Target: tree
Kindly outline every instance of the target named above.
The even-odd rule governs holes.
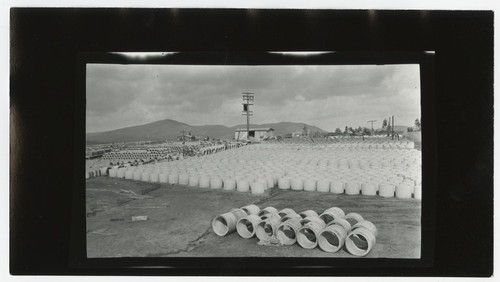
[[[356,130],[356,133],[361,133],[363,129],[362,128],[360,125]]]
[[[385,128],[388,124],[388,123],[387,119],[384,119],[382,126],[382,128]]]
[[[344,134],[348,134],[348,126],[346,126],[345,129]]]
[[[371,135],[371,130],[368,128],[364,127],[362,133],[364,135]]]
[[[342,132],[340,128],[336,128],[335,133],[335,134],[340,135],[342,134]]]

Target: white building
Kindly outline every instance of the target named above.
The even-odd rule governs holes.
[[[251,139],[256,140],[262,140],[266,138],[269,138],[274,136],[274,129],[272,128],[250,128],[248,133],[249,133],[248,139],[247,136],[247,129],[245,128],[237,128],[235,131],[235,139],[238,140],[247,140]]]

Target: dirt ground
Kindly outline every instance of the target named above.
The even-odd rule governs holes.
[[[310,250],[304,249],[297,244],[290,246],[269,246],[259,245],[257,238],[243,239],[236,232],[223,237],[216,236],[212,231],[211,222],[214,217],[235,208],[251,204],[255,204],[262,208],[272,206],[278,209],[291,208],[298,212],[310,209],[320,213],[326,209],[335,206],[342,208],[347,213],[356,212],[375,224],[378,230],[377,242],[374,248],[366,257],[403,258],[419,258],[421,243],[421,201],[413,199],[384,198],[376,196],[361,196],[337,195],[328,193],[282,190],[273,187],[268,194],[257,196],[241,192],[187,187],[178,185],[148,183],[107,177],[97,177],[86,182],[87,221],[87,256],[91,258],[114,257],[289,257],[354,257],[344,249],[336,253],[325,253],[318,248]],[[132,216],[148,216],[148,221],[131,221]]]

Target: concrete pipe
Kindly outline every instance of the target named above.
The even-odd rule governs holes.
[[[309,216],[319,217],[317,213],[313,210],[305,210],[307,211],[303,211],[298,214],[303,218],[305,218]]]
[[[213,189],[221,189],[223,184],[222,181],[222,179],[218,177],[213,177],[211,178],[210,179],[210,188]]]
[[[395,189],[393,184],[385,183],[383,184],[381,184],[379,188],[378,195],[387,198],[395,197],[394,196]]]
[[[403,183],[396,186],[396,198],[403,199],[407,199],[412,198],[413,187],[409,185]]]
[[[259,211],[258,216],[262,217],[263,216],[267,214],[278,214],[278,210],[276,208],[272,207],[267,207]]]
[[[345,217],[345,213],[341,208],[335,207],[331,207],[327,209],[323,212],[332,212],[330,211],[336,212],[341,215],[342,219],[343,218]]]
[[[307,191],[316,191],[316,180],[312,179],[306,179],[304,182],[304,190]]]
[[[329,192],[330,190],[330,181],[326,180],[318,180],[317,185],[317,191],[320,192]]]
[[[326,211],[319,215],[319,218],[325,222],[327,224],[336,219],[342,219],[343,217],[338,211],[330,210],[331,211]]]
[[[132,180],[133,178],[133,171],[129,170],[128,169],[125,173],[125,179]]]
[[[202,188],[209,188],[210,186],[210,178],[207,176],[200,176],[199,181],[199,187]]]
[[[150,173],[150,182],[154,183],[158,183],[159,181],[159,174],[155,172],[151,172],[153,173]]]
[[[148,171],[143,171],[141,174],[141,181],[148,182],[149,182],[150,178],[150,172]]]
[[[193,187],[197,187],[199,184],[199,177],[196,175],[192,175],[191,177],[190,175],[188,182],[188,186]]]
[[[323,226],[323,228],[326,227],[326,223],[319,217],[315,216],[309,216],[301,220],[301,225],[303,226],[310,222],[315,222]]]
[[[416,185],[414,188],[414,198],[417,199],[421,200],[422,198],[422,189],[421,185]]]
[[[281,223],[283,223],[289,220],[296,219],[302,220],[302,217],[298,214],[294,213],[290,213],[292,214],[285,215],[281,217]]]
[[[102,176],[107,175],[107,167],[103,167],[99,170],[101,171],[101,175],[104,175]]]
[[[344,192],[344,183],[341,181],[332,181],[331,185],[330,186],[330,192],[336,194],[343,194]]]
[[[237,183],[236,190],[240,192],[248,192],[250,188],[250,185],[248,181],[244,179],[237,181]]]
[[[168,183],[168,175],[164,174],[165,173],[160,173],[158,176],[159,183]]]
[[[291,189],[294,190],[303,190],[303,180],[299,178],[293,178],[291,181]]]
[[[296,219],[291,219],[284,222],[279,225],[276,231],[276,236],[280,242],[284,245],[292,245],[296,243],[296,232],[303,226],[300,224],[301,218],[294,218]]]
[[[181,173],[180,175],[179,173],[179,177],[178,181],[180,185],[188,185],[189,183],[189,174],[185,173]]]
[[[342,218],[338,218],[328,223],[327,226],[332,225],[339,225],[343,227],[347,233],[348,232],[351,230],[351,226],[352,226],[348,221]]]
[[[235,215],[239,221],[240,218],[246,217],[248,214],[244,210],[240,208],[235,208],[237,209],[232,209],[230,212],[234,214],[235,214]]]
[[[212,222],[212,228],[215,234],[219,236],[224,236],[233,232],[236,230],[236,224],[238,220],[235,214],[230,212],[219,215]]]
[[[121,168],[117,170],[116,177],[119,178],[123,178],[121,179],[125,178],[125,169],[121,169]]]
[[[243,238],[248,239],[252,238],[255,234],[255,233],[257,226],[261,219],[257,215],[253,214],[242,218],[238,220],[237,225],[236,224],[238,234]]]
[[[243,210],[249,215],[258,215],[260,211],[260,209],[257,205],[251,204],[253,205],[248,205],[241,208]],[[260,219],[260,216],[259,217]]]
[[[179,178],[177,173],[175,174],[170,174],[168,178],[168,183],[171,184],[178,184],[178,178]]]
[[[311,221],[302,226],[298,231],[296,235],[297,241],[300,246],[306,249],[312,249],[316,247],[318,243],[318,239],[319,235],[324,229],[325,226],[320,224],[320,223],[313,221]]]
[[[255,234],[256,234],[256,236],[260,241],[264,241],[268,240],[276,234],[277,227],[279,226],[281,217],[277,214],[272,214],[268,219],[262,220],[258,223]]]
[[[273,188],[275,186],[275,182],[273,177],[269,176],[268,176],[264,178],[267,184],[267,189]]]
[[[113,168],[109,170],[109,176],[112,177],[117,177],[117,169]]]
[[[223,180],[223,189],[228,191],[232,191],[236,189],[236,181],[233,179],[231,178],[227,178]]]
[[[347,236],[346,230],[342,226],[335,224],[333,224],[328,226],[319,234],[318,239],[318,245],[320,249],[326,252],[334,253],[340,250],[344,244]]]
[[[137,170],[133,172],[133,180],[140,181],[142,178],[142,172],[139,170]]]
[[[252,182],[250,185],[251,194],[256,195],[260,195],[264,193],[267,185],[265,187],[264,184],[260,181],[255,181],[257,182]]]
[[[346,249],[353,255],[358,256],[365,256],[372,250],[376,243],[376,236],[369,230],[365,228],[358,228],[351,231],[348,235],[345,242]]]
[[[351,227],[351,231],[353,231],[358,228],[364,228],[369,230],[375,237],[378,235],[378,231],[376,227],[372,222],[365,220],[364,220],[357,223]]]
[[[87,172],[85,174],[85,179],[90,179],[90,174],[91,173]]]
[[[375,184],[370,182],[366,183],[363,183],[361,186],[361,194],[367,196],[374,196],[377,194],[377,190],[378,190]]]
[[[290,183],[290,179],[285,177],[278,179],[278,188],[281,189],[286,190],[291,188]]]
[[[278,210],[278,214],[282,217],[283,217],[290,214],[296,214],[296,213],[293,209],[289,208],[285,208],[283,209],[279,211]]]
[[[351,227],[359,222],[364,221],[363,217],[359,214],[357,213],[349,213],[343,218],[346,220],[350,223]]]
[[[359,195],[360,193],[360,188],[359,183],[355,182],[347,182],[345,186],[345,194],[348,195]]]

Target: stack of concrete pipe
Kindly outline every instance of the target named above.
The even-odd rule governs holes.
[[[255,237],[261,241],[268,241],[275,238],[283,245],[292,245],[296,244],[306,249],[313,249],[319,247],[322,251],[332,253],[338,252],[344,246],[349,253],[355,256],[366,256],[375,247],[378,231],[373,223],[364,219],[361,215],[354,213],[345,214],[343,210],[337,207],[331,207],[319,214],[312,210],[306,210],[299,213],[289,208],[279,210],[273,207],[268,207],[261,209],[255,205],[248,205],[217,216],[212,220],[212,230],[219,236],[225,236],[236,231],[243,239],[250,239]]]
[[[421,157],[419,151],[411,149],[382,150],[378,149],[345,149],[333,148],[329,144],[317,146],[320,150],[310,148],[304,145],[259,144],[221,152],[217,154],[191,158],[174,162],[162,162],[134,167],[122,168],[123,172],[116,171],[110,172],[110,177],[115,177],[142,181],[186,185],[186,186],[247,192],[257,195],[265,193],[267,189],[275,187],[282,189],[327,192],[338,194],[392,197],[404,199],[409,198],[421,199]],[[134,177],[135,171],[140,171],[142,177]]]

